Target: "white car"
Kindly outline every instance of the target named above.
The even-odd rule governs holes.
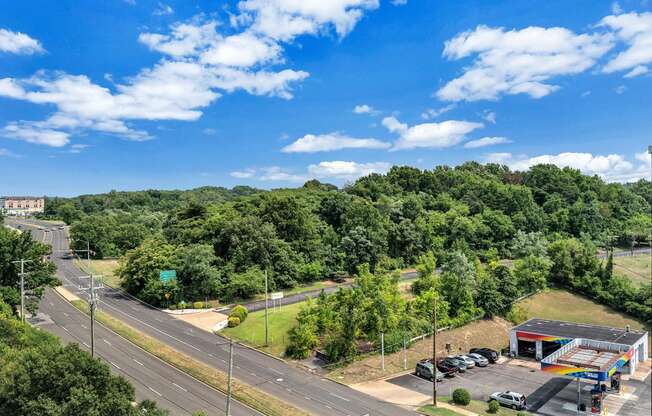
[[[476,364],[476,362],[469,357],[465,355],[456,355],[458,356],[453,356],[453,358],[463,361],[466,365],[467,369],[474,368]]]
[[[470,353],[466,355],[466,356],[475,362],[476,366],[481,367],[485,367],[489,364],[489,360],[486,359],[486,358],[479,354],[475,353]]]
[[[496,392],[490,395],[490,400],[496,400],[500,405],[504,406],[509,407],[516,410],[524,410],[526,407],[526,398],[524,394],[508,391],[503,392]]]

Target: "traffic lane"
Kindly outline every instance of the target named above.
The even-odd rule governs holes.
[[[535,405],[529,397],[555,377],[543,372],[506,364],[492,364],[483,368],[475,368],[468,370],[463,374],[458,374],[451,378],[447,377],[442,381],[437,383],[438,394],[450,396],[456,388],[463,388],[469,391],[473,399],[486,401],[492,393],[499,391],[513,391],[525,394],[528,398],[528,405]],[[432,382],[412,374],[408,374],[386,380],[390,383],[428,395],[432,395]],[[539,400],[540,395],[535,395],[532,400]]]
[[[381,401],[329,380],[325,380],[301,370],[294,369],[283,362],[251,349],[245,348],[236,351],[236,364],[234,370],[234,376],[311,413],[330,415],[335,414],[406,415],[415,413]],[[227,347],[215,348],[215,342],[225,343],[226,339],[201,331],[194,331],[194,327],[145,304],[120,290],[114,289],[104,289],[100,304],[106,311],[138,329],[191,356],[211,366],[226,371]],[[55,256],[60,274],[66,283],[74,289],[81,285],[89,286],[87,282],[82,282],[78,277],[85,274],[75,266],[71,260],[62,259]],[[54,233],[55,245],[65,250],[67,246],[66,234],[57,229]]]
[[[150,400],[165,402],[162,406],[179,409],[178,414],[190,414],[201,409],[211,414],[220,414],[224,412],[226,399],[224,394],[187,375],[146,352],[98,324],[95,331],[95,346],[97,355],[107,361],[112,371],[121,375],[133,382],[139,395]],[[63,337],[69,342],[76,342],[85,349],[90,350],[90,333],[88,317],[69,304],[55,293],[49,290],[41,311],[49,316],[55,322],[41,327]],[[247,416],[259,415],[259,413],[234,401],[232,411],[234,415]]]

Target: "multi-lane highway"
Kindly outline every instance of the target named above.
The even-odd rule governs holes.
[[[173,416],[186,416],[202,409],[210,415],[224,414],[226,399],[224,394],[189,376],[141,349],[101,325],[96,325],[95,336],[95,353],[108,363],[112,372],[128,379],[136,389],[137,400],[149,399],[155,401],[163,408],[168,409]],[[52,289],[48,289],[41,302],[38,315],[30,320],[32,324],[58,336],[65,342],[76,342],[84,349],[90,350],[90,342],[89,319]],[[233,415],[246,416],[260,415],[260,413],[234,401],[230,410]],[[33,236],[40,241],[51,242],[52,233],[33,229]]]
[[[342,385],[315,375],[257,351],[247,348],[237,348],[234,354],[234,376],[240,380],[308,412],[317,415],[378,415],[387,416],[414,415],[413,411],[379,400]],[[159,310],[143,303],[118,289],[106,288],[101,290],[100,299],[100,308],[104,311],[149,335],[190,356],[222,371],[226,371],[228,355],[228,349],[225,338],[202,331],[185,322],[178,320]],[[33,221],[33,223],[45,228],[49,228],[50,238],[54,251],[53,260],[57,265],[59,277],[67,288],[76,291],[88,285],[87,279],[79,278],[86,274],[78,269],[71,260],[65,259],[59,254],[68,249],[68,243],[65,232],[49,224]]]

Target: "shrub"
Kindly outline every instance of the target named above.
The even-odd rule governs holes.
[[[458,388],[453,391],[453,395],[452,397],[455,404],[467,406],[470,402],[470,394],[467,390],[462,388]]]
[[[228,327],[233,328],[238,326],[241,322],[239,318],[234,316],[230,316],[228,319]]]
[[[527,312],[524,308],[518,305],[513,305],[510,310],[506,315],[506,318],[511,322],[516,325],[520,324],[528,319]]]
[[[530,413],[524,411],[521,411],[517,412],[516,416],[530,416]]]
[[[187,305],[186,302],[182,302],[184,301],[180,302],[179,302],[177,306],[178,309],[186,309]]]
[[[193,308],[196,309],[203,309],[204,307],[204,302],[200,301],[198,301],[193,303]]]
[[[491,400],[489,403],[488,408],[488,412],[491,413],[498,413],[500,409],[500,404],[495,400]],[[521,413],[523,412],[518,412]]]
[[[248,315],[248,311],[247,308],[241,305],[236,305],[232,310],[229,315],[231,317],[235,317],[239,318],[240,322],[244,322]]]
[[[168,309],[171,310],[175,310],[177,309],[177,305],[173,304],[171,306],[170,304]]]

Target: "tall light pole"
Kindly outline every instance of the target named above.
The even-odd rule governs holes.
[[[229,363],[227,381],[227,389],[226,412],[226,416],[230,416],[230,410],[232,391],[232,382],[233,360],[233,347],[234,347],[232,338],[230,338],[229,345]]]
[[[436,346],[437,324],[437,302],[438,296],[435,296],[434,300],[433,321],[433,343],[432,347],[433,351],[433,357],[432,361],[433,371],[432,375],[433,377],[432,381],[433,385],[433,407],[437,407],[437,359]]]
[[[11,263],[20,264],[20,275],[19,273],[20,279],[20,311],[21,319],[22,323],[25,323],[25,301],[24,278],[25,274],[24,269],[24,264],[33,261],[29,260],[22,259]]]
[[[264,273],[265,281],[265,344],[266,348],[269,345],[268,340],[268,274],[266,269]]]

